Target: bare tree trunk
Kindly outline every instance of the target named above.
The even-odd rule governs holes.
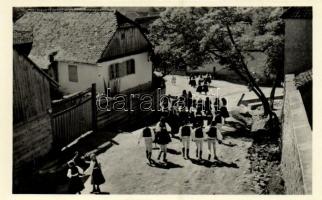
[[[229,37],[231,41],[231,42],[236,50],[240,59],[241,65],[242,63],[243,70],[245,73],[251,85],[251,89],[253,90],[260,100],[262,102],[264,110],[264,115],[266,116],[269,114],[271,118],[272,112],[269,103],[266,97],[258,85],[254,78],[250,73],[246,64],[244,60],[244,58],[237,44],[236,44],[231,31],[228,23],[227,22],[226,26]],[[236,70],[238,70],[237,68]]]

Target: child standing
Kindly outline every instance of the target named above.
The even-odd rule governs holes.
[[[181,138],[182,146],[183,144],[182,150],[182,154],[185,160],[186,159],[190,159],[189,153],[190,145],[190,139],[191,133],[192,131],[190,126],[189,125],[185,125],[180,127],[179,132]]]
[[[170,126],[166,122],[164,117],[161,117],[160,122],[157,123],[156,128],[156,141],[160,146],[160,152],[158,156],[158,161],[161,157],[161,156],[163,152],[163,161],[166,162],[167,162],[166,155],[167,157],[167,144],[171,142],[171,138],[169,134],[170,134],[171,130]]]
[[[69,168],[67,174],[68,179],[69,177],[69,185],[68,189],[69,193],[73,194],[78,193],[76,194],[81,194],[81,192],[84,188],[84,185],[82,181],[81,177],[83,173],[83,171],[80,167],[76,166],[75,162],[72,160],[68,162],[68,166]]]
[[[218,127],[215,126],[217,125],[216,121],[212,121],[210,126],[207,127],[205,131],[207,135],[208,149],[209,154],[208,155],[208,160],[212,159],[211,158],[211,146],[213,149],[213,154],[214,160],[218,160],[218,158],[216,154],[216,142],[217,140],[220,145],[223,142],[217,138],[220,133],[220,131]]]
[[[146,150],[146,157],[151,165],[152,163],[152,158],[151,160],[152,154],[152,144],[154,140],[154,134],[152,134],[152,130],[147,125],[143,130],[141,134],[140,135],[138,142],[138,144],[140,143],[140,139],[143,138],[144,138]]]
[[[91,175],[91,183],[93,186],[93,191],[92,189],[91,193],[101,193],[100,188],[99,186],[104,183],[105,183],[105,179],[103,175],[101,170],[101,166],[99,162],[98,162],[95,154],[94,153],[90,155],[90,159],[91,159],[89,168],[87,169],[85,173]]]
[[[195,130],[194,129],[193,141],[195,142],[196,146],[196,158],[199,158],[199,160],[202,160],[202,155],[203,145],[204,135],[203,130],[202,123],[198,122],[200,123],[197,123],[197,126]]]

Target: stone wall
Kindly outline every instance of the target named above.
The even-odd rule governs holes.
[[[296,89],[294,81],[294,75],[286,75],[285,77],[283,114],[282,144],[282,160],[281,165],[283,176],[285,183],[285,189],[287,194],[312,194],[312,132],[305,110],[300,92]]]

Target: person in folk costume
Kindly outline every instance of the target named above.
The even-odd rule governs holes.
[[[196,127],[193,132],[193,135],[192,140],[195,142],[196,146],[196,158],[199,158],[197,159],[202,160],[203,147],[203,143],[204,137],[203,127],[202,123],[198,122],[200,123],[197,123]]]
[[[188,83],[191,87],[192,85],[192,75],[189,76],[189,81]]]
[[[169,100],[170,102],[169,98],[163,98],[162,101],[162,112],[164,113],[168,113],[169,111]]]
[[[193,99],[191,91],[189,91],[188,93],[187,106],[189,111],[192,106],[192,99]]]
[[[221,99],[222,103],[222,107],[221,105],[220,110],[221,116],[223,117],[223,121],[225,124],[226,118],[230,117],[229,116],[229,113],[227,109],[227,100],[224,98]]]
[[[98,161],[95,154],[93,152],[90,156],[90,161],[86,161],[90,163],[90,166],[86,169],[85,174],[87,174],[91,175],[91,184],[93,185],[93,189],[92,189],[91,193],[101,193],[100,188],[99,186],[104,183],[105,183],[105,179],[102,172],[101,168],[101,164]]]
[[[206,97],[205,104],[205,111],[209,111],[207,110],[211,111],[212,110],[211,105],[212,102],[211,102],[209,97]]]
[[[189,110],[191,111],[188,111],[188,123],[192,124],[193,126],[195,123],[195,112],[193,110]]]
[[[214,103],[214,108],[215,112],[219,111],[220,107],[220,101],[218,97],[216,97]]]
[[[178,115],[178,122],[179,126],[181,126],[187,123],[188,121],[188,114],[189,116],[188,111],[189,110],[185,107],[180,107]]]
[[[203,87],[202,85],[202,90],[205,94],[206,96],[208,92],[209,91],[207,83],[204,83]]]
[[[217,125],[216,121],[212,121],[210,125],[206,127],[205,132],[207,136],[208,148],[208,160],[212,159],[211,158],[211,146],[213,150],[213,154],[214,160],[218,160],[218,158],[216,152],[216,142],[217,140],[220,145],[222,142],[223,141],[218,138],[221,134],[220,129],[215,125]]]
[[[192,108],[195,109],[196,109],[197,105],[197,101],[198,100],[194,99],[192,101]]]
[[[196,92],[200,93],[200,95],[203,90],[203,88],[201,84],[202,83],[198,83],[198,88],[197,86]]]
[[[145,144],[146,153],[146,157],[151,165],[152,163],[152,144],[155,138],[154,137],[153,130],[151,130],[151,128],[147,126],[147,123],[144,129],[143,127],[143,129],[138,140],[138,144],[140,144],[141,139],[144,138]]]
[[[205,113],[205,118],[207,122],[207,125],[210,125],[213,119],[213,115],[211,110],[206,110]]]
[[[191,80],[191,85],[194,89],[195,88],[197,84],[196,81],[195,77],[193,76]]]
[[[201,108],[197,108],[197,110],[195,114],[195,122],[194,127],[198,126],[199,124],[203,124],[204,117],[203,112]]]
[[[212,76],[208,73],[206,78],[205,81],[206,83],[210,85],[212,80],[211,77]]]
[[[179,136],[180,136],[183,147],[182,148],[182,154],[184,159],[190,159],[189,153],[190,147],[190,138],[192,131],[191,126],[186,124],[186,125],[181,126],[179,130]]]
[[[81,178],[83,174],[83,170],[78,166],[75,164],[74,160],[72,160],[68,162],[68,166],[69,168],[67,174],[68,179],[69,177],[69,184],[68,189],[69,193],[74,194],[81,194],[81,191],[85,188],[83,182]]]
[[[177,110],[173,107],[172,107],[169,113],[169,114],[168,118],[164,118],[165,122],[170,125],[171,129],[171,134],[173,138],[174,136],[174,135],[178,133],[179,127],[180,126],[179,123],[179,116]]]
[[[220,111],[217,111],[215,114],[215,115],[214,119],[216,123],[216,127],[220,129],[221,130],[222,130],[223,122],[223,118]]]
[[[203,77],[202,74],[200,74],[198,82],[198,85],[201,85],[204,80],[203,81]]]
[[[171,128],[170,127],[163,117],[161,117],[160,121],[157,123],[156,128],[156,139],[157,143],[160,145],[160,151],[158,157],[158,161],[161,157],[161,156],[163,152],[163,161],[166,162],[167,162],[167,158],[166,160],[167,154],[167,144],[171,142],[171,138],[169,134],[171,132]]]

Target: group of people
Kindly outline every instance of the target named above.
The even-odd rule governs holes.
[[[87,159],[84,157],[80,157],[78,153],[79,152],[76,152],[74,158],[68,162],[68,167],[67,176],[69,179],[69,183],[68,192],[72,194],[81,194],[81,192],[84,188],[83,177],[87,175],[91,175],[91,183],[93,187],[91,193],[100,193],[100,185],[106,182],[102,172],[100,163],[98,161],[95,154],[90,154],[89,159]],[[87,166],[89,167],[84,171],[82,167],[86,167]]]
[[[181,96],[170,102],[163,103],[162,115],[159,122],[156,125],[154,129],[146,126],[141,133],[139,141],[144,138],[146,150],[146,157],[151,165],[153,163],[152,156],[152,147],[154,142],[160,146],[160,150],[157,159],[160,160],[163,154],[163,161],[167,163],[167,146],[177,134],[182,143],[182,154],[184,159],[190,159],[190,140],[196,143],[196,158],[202,161],[203,151],[203,144],[206,140],[208,144],[208,159],[211,160],[211,153],[213,156],[214,160],[218,159],[216,152],[216,142],[220,143],[222,142],[220,138],[222,138],[221,131],[226,118],[229,117],[229,113],[227,109],[227,101],[224,97],[223,99],[215,98],[213,105],[208,96],[204,101],[200,99],[198,101],[192,98],[191,92],[187,93],[184,89]]]
[[[208,86],[211,84],[212,78],[211,74],[207,74],[205,77],[202,75],[196,76],[192,74],[192,75],[189,76],[189,85],[197,89],[196,90],[196,91],[201,94],[203,92],[204,92],[206,96],[209,90]],[[198,86],[197,84],[198,81]]]

